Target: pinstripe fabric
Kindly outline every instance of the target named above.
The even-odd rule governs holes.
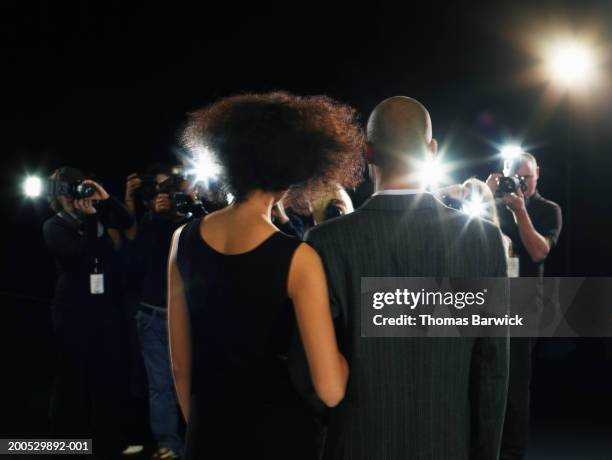
[[[326,222],[310,231],[306,239],[322,256],[328,279],[332,309],[336,320],[339,343],[351,366],[346,398],[331,414],[325,453],[325,459],[393,460],[400,459],[430,460],[497,459],[506,400],[508,364],[508,341],[503,339],[438,338],[360,338],[360,279],[367,276],[403,276],[408,277],[447,276],[456,277],[505,276],[506,266],[500,232],[494,225],[478,220],[470,220],[464,215],[445,206],[429,194],[413,195],[376,195],[352,214]]]

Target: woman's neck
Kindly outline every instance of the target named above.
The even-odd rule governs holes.
[[[231,205],[230,209],[237,215],[246,219],[260,219],[272,224],[271,214],[272,208],[275,202],[274,194],[257,191],[251,193],[244,201]]]

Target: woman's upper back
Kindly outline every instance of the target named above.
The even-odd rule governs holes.
[[[187,224],[181,231],[177,251],[177,265],[182,279],[191,320],[193,343],[193,365],[194,387],[219,384],[224,386],[236,384],[236,378],[248,376],[253,391],[269,393],[271,389],[284,384],[287,379],[285,361],[294,322],[293,307],[287,292],[287,280],[293,254],[301,241],[277,231],[265,235],[260,229],[240,228],[223,229],[225,223],[217,221],[218,228],[213,224],[205,231],[210,222],[197,219]],[[253,234],[265,236],[257,242],[251,239]],[[250,237],[239,238],[240,232]]]

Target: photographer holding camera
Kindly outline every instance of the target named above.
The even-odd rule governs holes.
[[[186,192],[188,183],[182,176],[175,174],[172,167],[164,165],[154,165],[147,170],[147,175],[130,174],[126,181],[126,205],[133,214],[141,210],[142,216],[125,234],[127,241],[126,250],[129,261],[128,273],[133,277],[130,284],[137,289],[138,307],[136,323],[148,381],[150,417],[150,427],[159,447],[153,458],[173,459],[181,455],[183,447],[183,441],[180,431],[178,406],[171,370],[167,330],[167,266],[171,240],[174,231],[195,216],[200,216],[207,213],[195,194]]]
[[[490,175],[487,182],[498,202],[497,208],[502,232],[511,239],[514,251],[519,258],[519,276],[543,278],[544,274],[544,263],[550,252],[558,240],[562,225],[561,208],[557,204],[542,197],[538,192],[537,187],[540,171],[534,156],[526,152],[522,152],[516,159],[506,160],[503,175],[495,173]],[[529,389],[531,377],[531,354],[535,340],[530,338],[511,338],[510,343],[511,352],[508,397],[500,460],[523,459],[527,448],[529,430]],[[541,312],[543,307],[543,292],[540,285],[533,294],[525,292],[516,294],[527,302],[532,302],[536,311]]]
[[[562,214],[559,205],[542,197],[538,192],[537,187],[540,171],[534,156],[526,152],[522,152],[518,158],[513,160],[506,160],[504,168],[504,174],[494,173],[488,177],[487,183],[494,195],[498,198],[498,211],[502,232],[512,240],[514,249],[519,256],[520,264],[519,273],[521,277],[544,277],[544,262],[557,242],[562,228]],[[505,184],[511,185],[512,191]]]
[[[115,339],[120,320],[120,288],[119,259],[108,230],[129,228],[132,224],[131,216],[119,201],[111,197],[105,189],[75,168],[64,167],[55,171],[49,181],[50,191],[49,202],[56,214],[45,221],[43,228],[44,240],[57,261],[58,278],[52,303],[52,316],[57,348],[57,371],[50,412],[54,434],[67,438],[94,438],[97,453],[120,451],[117,427],[119,381],[118,376],[120,352]]]

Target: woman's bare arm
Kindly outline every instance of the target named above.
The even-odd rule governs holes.
[[[191,385],[192,352],[191,347],[191,328],[182,279],[178,269],[176,256],[179,237],[182,227],[175,231],[170,251],[168,267],[168,327],[170,351],[172,370],[179,403],[186,422],[189,418],[189,404]]]
[[[344,397],[348,376],[348,364],[338,349],[336,337],[329,304],[329,297],[326,279],[321,259],[314,249],[306,244],[301,244],[295,252],[289,272],[288,289],[289,295],[293,302],[297,320],[309,365],[312,380],[316,391],[320,399],[327,405],[332,407],[338,404]]]

